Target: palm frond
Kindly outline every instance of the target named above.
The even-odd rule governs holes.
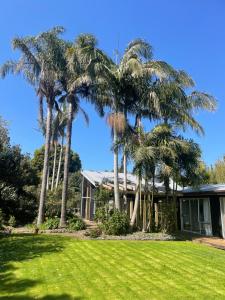
[[[125,51],[124,56],[124,60],[129,59],[130,56],[134,54],[138,55],[139,57],[143,57],[144,59],[149,60],[152,58],[153,53],[152,46],[147,42],[142,39],[138,38],[128,44],[128,46]]]
[[[0,76],[3,78],[5,78],[7,74],[12,73],[16,73],[17,67],[17,62],[11,60],[6,62],[1,66],[0,71]]]
[[[153,61],[148,61],[148,62],[143,65],[145,66],[143,66],[146,73],[147,74],[150,76],[155,76],[161,80],[166,78],[169,76],[175,77],[176,72],[172,66],[171,66],[167,63],[163,61],[155,61],[151,60]]]
[[[192,109],[204,109],[210,111],[215,111],[217,107],[217,103],[216,99],[212,96],[208,94],[203,92],[193,91],[189,97],[188,95],[189,104]]]
[[[83,108],[79,107],[79,110],[82,114],[84,118],[86,124],[88,125],[89,123],[89,116],[88,115]]]

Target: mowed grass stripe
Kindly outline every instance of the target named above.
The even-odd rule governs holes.
[[[66,300],[73,299],[225,299],[225,252],[207,246],[194,244],[190,242],[115,241],[79,241],[68,237],[37,235],[39,236],[20,235],[0,239],[0,299],[21,299],[25,300],[36,299]]]

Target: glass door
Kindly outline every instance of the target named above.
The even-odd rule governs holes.
[[[185,199],[183,200],[182,201],[182,216],[183,230],[191,231],[191,227],[190,210],[190,201]]]
[[[210,203],[208,198],[193,198],[191,199],[182,199],[181,202],[181,218],[182,230],[189,231],[206,235],[211,235],[212,233],[211,222],[210,207]],[[224,224],[224,229],[225,227],[225,222]]]
[[[199,217],[199,213],[198,209],[199,201],[197,200],[190,200],[191,219],[191,231],[195,232],[200,233],[200,228]]]
[[[210,207],[209,199],[199,199],[199,214],[200,230],[201,234],[210,235],[212,234],[211,224]]]

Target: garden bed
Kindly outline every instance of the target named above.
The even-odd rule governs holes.
[[[99,240],[138,240],[145,241],[143,240],[162,241],[185,240],[189,240],[193,238],[193,236],[187,235],[185,235],[181,233],[171,234],[160,232],[148,233],[139,231],[125,235],[121,235],[117,236],[113,235],[109,235],[103,234],[98,237],[94,238],[87,235],[89,229],[84,230],[74,231],[67,229],[63,229],[62,227],[62,229],[40,230],[39,230],[38,234],[47,234],[56,235],[69,236],[78,239],[90,240],[94,239]],[[2,231],[2,233],[9,234],[11,233],[16,234],[29,234],[34,233],[34,230],[26,227],[19,227],[17,228],[13,228],[11,232],[6,231]]]

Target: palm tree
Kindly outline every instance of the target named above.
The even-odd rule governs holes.
[[[7,61],[1,68],[1,74],[3,78],[9,73],[17,74],[22,73],[27,81],[35,88],[39,97],[40,111],[40,120],[42,123],[43,117],[42,110],[43,100],[46,99],[47,109],[45,144],[45,149],[42,180],[38,213],[37,224],[40,225],[44,219],[44,207],[46,195],[46,189],[48,174],[48,167],[51,135],[52,113],[53,108],[56,103],[55,99],[59,92],[56,83],[60,74],[59,73],[59,67],[61,63],[62,53],[64,51],[63,42],[57,37],[65,30],[61,27],[56,27],[51,30],[43,33],[35,37],[15,38],[12,43],[14,49],[18,49],[21,53],[21,58],[17,61]]]
[[[71,144],[72,128],[72,123],[75,115],[80,111],[84,116],[86,121],[88,122],[88,117],[84,110],[80,107],[80,97],[85,98],[96,106],[95,107],[100,114],[103,114],[103,106],[98,95],[96,85],[97,78],[100,77],[103,61],[105,65],[110,61],[104,53],[97,48],[97,42],[94,36],[88,34],[83,36],[83,34],[78,37],[73,45],[68,48],[66,57],[67,59],[67,68],[61,83],[65,94],[62,96],[62,100],[67,102],[67,119],[66,142],[64,161],[64,175],[63,179],[62,202],[61,211],[60,226],[64,227],[66,223],[66,208],[68,184],[69,165]]]
[[[165,62],[152,60],[152,46],[140,39],[136,39],[129,44],[125,51],[123,56],[118,64],[111,64],[111,69],[108,76],[110,93],[112,101],[111,104],[111,112],[109,122],[113,130],[113,137],[114,145],[113,149],[114,155],[114,189],[115,207],[120,210],[120,202],[118,180],[118,136],[121,132],[117,130],[124,131],[126,127],[127,113],[135,113],[140,101],[140,93],[143,97],[144,91],[137,85],[140,84],[146,87],[146,83],[153,77],[163,78],[176,72],[167,64]],[[126,170],[127,166],[126,157],[126,151],[124,151],[124,183],[125,181],[124,187],[126,190]],[[126,145],[124,145],[124,149],[126,149]]]

